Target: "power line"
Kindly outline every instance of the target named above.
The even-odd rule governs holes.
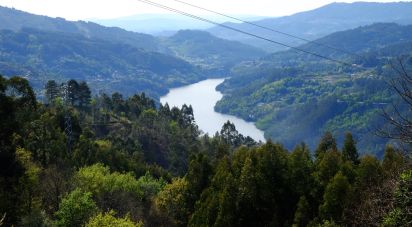
[[[301,40],[302,41],[320,46],[322,46],[341,52],[354,56],[362,58],[363,57],[359,55],[349,51],[334,47],[333,46],[322,43],[316,41],[312,41],[301,37],[284,32],[265,26],[260,25],[256,23],[248,21],[222,13],[202,7],[194,4],[179,0],[173,0],[173,1],[199,9],[219,15],[228,18],[247,24],[257,27],[286,36]]]
[[[340,64],[353,67],[361,67],[355,64],[352,64],[325,56],[315,53],[296,47],[286,44],[267,38],[248,32],[239,29],[223,24],[198,16],[189,13],[170,7],[148,0],[136,0],[153,6],[160,8],[173,12],[202,21],[218,26],[231,30],[247,35],[279,45],[295,50],[301,52],[314,56],[330,61]]]

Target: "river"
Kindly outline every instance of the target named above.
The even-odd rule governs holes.
[[[200,129],[205,133],[207,133],[212,136],[218,131],[219,131],[225,122],[229,121],[235,124],[236,128],[241,134],[251,137],[257,141],[265,141],[263,131],[260,130],[252,123],[231,115],[223,114],[214,111],[214,107],[217,101],[218,101],[224,96],[219,92],[215,90],[217,86],[225,80],[223,79],[208,79],[203,81],[190,85],[172,89],[170,91],[167,95],[161,97],[159,101],[163,104],[168,103],[170,107],[175,106],[181,108],[182,104],[192,105],[194,113],[195,120]]]

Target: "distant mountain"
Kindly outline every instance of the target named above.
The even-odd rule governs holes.
[[[189,30],[182,30],[173,36],[168,38],[163,38],[163,44],[172,51],[174,55],[179,57],[191,63],[209,71],[209,73],[213,73],[222,76],[227,73],[230,68],[241,62],[256,59],[265,55],[265,52],[257,48],[244,44],[238,42],[221,39],[203,31]]]
[[[389,108],[396,98],[389,90],[387,81],[396,77],[396,72],[387,66],[389,61],[400,56],[405,56],[406,62],[412,62],[412,25],[403,26],[392,23],[378,23],[332,34],[315,41],[354,53],[353,55],[312,44],[306,44],[298,47],[306,50],[352,64],[356,64],[361,67],[352,67],[343,65],[313,56],[291,50],[275,53],[257,60],[239,64],[232,69],[231,78],[225,81],[218,89],[226,94],[216,106],[216,110],[225,113],[233,114],[248,120],[256,121],[259,128],[265,131],[265,136],[275,141],[280,141],[290,149],[298,143],[304,141],[313,149],[315,145],[325,131],[331,131],[339,138],[343,138],[344,132],[349,131],[355,135],[361,152],[380,154],[383,150],[378,146],[384,146],[387,140],[375,136],[373,130],[384,124],[378,113],[384,108]]]
[[[0,73],[6,76],[21,75],[26,77],[37,89],[41,89],[48,80],[53,79],[62,82],[68,79],[86,80],[90,84],[94,91],[102,90],[110,93],[116,91],[128,95],[143,91],[156,98],[167,92],[169,88],[196,82],[204,78],[202,73],[194,66],[178,58],[154,52],[150,52],[125,44],[111,42],[99,39],[89,38],[76,34],[57,32],[49,32],[25,28],[17,32],[6,30],[0,31]]]
[[[18,10],[0,6],[0,29],[7,29],[17,31],[25,27],[39,29],[39,30],[61,32],[82,35],[89,38],[101,39],[114,42],[120,42],[139,48],[151,51],[162,51],[156,38],[149,35],[127,31],[119,28],[111,27],[105,27],[92,22],[76,21],[68,21],[62,18],[53,18],[45,16],[41,16],[28,13]]]
[[[316,40],[316,43],[326,44],[327,46],[318,45],[314,43],[310,43],[299,46],[300,49],[332,58],[343,59],[352,58],[352,60],[361,58],[356,56],[364,54],[370,51],[376,51],[389,45],[401,44],[412,41],[412,25],[404,25],[404,26],[393,23],[377,23],[372,25],[371,25],[334,33],[325,37]],[[271,54],[261,59],[261,60],[277,66],[292,66],[297,62],[312,62],[318,64],[319,62],[328,63],[318,57],[295,51],[284,51]],[[333,49],[328,47],[337,47],[337,49]]]
[[[283,17],[266,19],[255,21],[259,25],[264,26],[301,37],[310,40],[314,40],[335,32],[354,28],[379,22],[393,22],[401,24],[412,24],[412,2],[383,3],[363,2],[357,2],[355,3],[333,3],[317,9],[292,15]],[[286,49],[284,47],[275,45],[261,40],[219,27],[215,27],[208,30],[209,32],[218,37],[242,42],[272,52]],[[256,34],[295,46],[303,44],[303,41],[268,31],[246,24],[227,23],[227,25]]]
[[[263,56],[264,52],[256,48],[237,42],[225,40],[215,37],[206,32],[186,31],[182,31],[170,37],[157,38],[153,36],[124,30],[120,28],[112,27],[106,27],[90,22],[79,21],[75,22],[71,21],[67,21],[61,18],[53,18],[35,15],[10,8],[0,7],[0,29],[6,29],[18,32],[22,29],[26,28],[30,28],[38,30],[55,32],[65,34],[71,34],[80,35],[91,40],[103,40],[115,43],[124,44],[134,47],[143,49],[147,51],[152,51],[181,58],[195,64],[214,76],[220,76],[227,73],[232,66],[244,60],[251,60]],[[152,25],[152,24],[141,20],[153,20],[161,16],[159,15],[142,15],[124,19],[136,20],[139,19],[141,22],[135,23],[130,22],[130,25],[136,24]],[[162,18],[166,20],[173,18],[188,21],[186,17],[180,17],[172,15],[167,15]],[[170,21],[161,22],[166,26],[171,26]]]
[[[90,19],[90,21],[106,26],[112,27],[113,26],[122,28],[131,31],[146,33],[154,35],[171,34],[179,30],[195,29],[199,30],[208,29],[214,26],[211,24],[181,15],[175,14],[138,14],[138,15],[109,19]],[[246,20],[259,20],[265,18],[260,16],[244,15],[236,15],[236,16]],[[217,16],[203,16],[209,19],[220,23],[229,21]]]

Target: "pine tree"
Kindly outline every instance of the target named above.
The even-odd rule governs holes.
[[[78,92],[79,106],[81,108],[86,108],[90,105],[91,101],[91,93],[90,89],[87,84],[87,83],[83,81],[79,84],[78,88]]]
[[[336,140],[332,134],[331,132],[326,132],[323,136],[316,150],[315,154],[318,159],[326,152],[331,151],[337,151],[337,145]]]
[[[359,159],[359,155],[356,147],[356,143],[353,138],[352,134],[348,132],[345,135],[344,145],[342,151],[343,159],[347,161],[351,161],[354,164],[358,164],[359,162],[358,157]]]
[[[49,80],[46,85],[45,88],[46,89],[45,94],[46,101],[49,105],[53,103],[54,100],[58,97],[59,97],[60,91],[57,83],[53,80]]]

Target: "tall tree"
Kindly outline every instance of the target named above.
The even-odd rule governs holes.
[[[36,111],[37,104],[35,95],[27,80],[17,77],[13,77],[7,80],[0,75],[0,167],[0,214],[7,214],[4,221],[7,226],[17,222],[20,210],[20,195],[18,191],[19,178],[24,174],[24,167],[16,159],[16,145],[14,140],[19,131],[25,123],[31,121],[33,115]]]
[[[73,106],[78,106],[79,102],[79,85],[77,81],[72,79],[67,82],[67,86],[68,98],[67,96],[69,103]]]
[[[81,81],[78,87],[79,90],[78,91],[79,107],[82,108],[88,108],[91,103],[91,92],[89,87],[85,81]]]
[[[331,181],[327,186],[324,196],[324,201],[320,208],[320,213],[321,217],[325,220],[332,220],[339,223],[341,220],[344,209],[347,204],[350,197],[351,190],[351,186],[346,178],[343,174],[339,172]]]
[[[347,132],[345,135],[345,138],[343,147],[342,151],[343,159],[347,161],[351,161],[353,164],[357,164],[359,162],[358,157],[359,159],[359,155],[356,147],[356,143],[351,133]]]
[[[232,122],[228,121],[222,126],[220,133],[220,134],[223,140],[228,144],[234,147],[241,145],[243,138],[241,137],[243,137],[237,130],[235,126]]]
[[[318,159],[326,152],[331,151],[336,151],[338,150],[337,147],[336,139],[334,137],[331,132],[326,132],[323,136],[316,150],[315,154]]]
[[[45,88],[45,95],[46,101],[48,104],[52,104],[54,100],[58,97],[59,97],[60,93],[59,95],[60,92],[58,84],[53,80],[49,80],[46,85]]]

